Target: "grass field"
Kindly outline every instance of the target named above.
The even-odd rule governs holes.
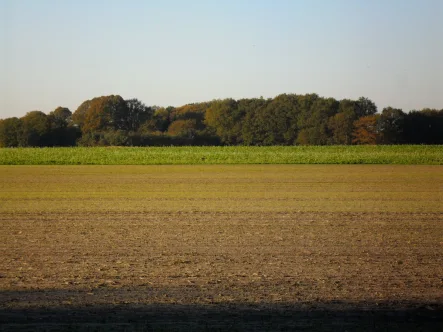
[[[246,147],[242,146],[230,147],[150,147],[146,148],[136,147],[71,148],[6,148],[0,149],[0,165],[164,165],[171,164],[190,165],[213,164],[404,164],[427,165],[443,165],[443,146],[404,146],[307,146],[287,147],[283,146],[265,147]]]
[[[0,166],[0,251],[0,325],[2,330],[110,329],[117,330],[145,329],[160,330],[313,330],[439,330],[443,323],[443,171],[441,166],[361,165],[208,165],[170,166]]]

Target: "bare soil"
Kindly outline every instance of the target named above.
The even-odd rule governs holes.
[[[239,330],[428,330],[440,330],[443,326],[443,257],[442,168],[375,167],[365,168],[366,178],[357,176],[363,170],[344,166],[330,168],[314,167],[234,167],[224,171],[214,166],[196,170],[191,168],[162,170],[131,168],[119,173],[119,168],[50,168],[6,168],[8,176],[0,177],[1,200],[0,207],[1,252],[0,269],[0,330]],[[385,211],[373,208],[378,201]]]

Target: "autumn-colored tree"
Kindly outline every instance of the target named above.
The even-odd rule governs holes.
[[[355,144],[359,144],[361,145],[365,144],[369,145],[373,145],[377,144],[378,135],[377,130],[377,122],[380,115],[371,115],[369,116],[365,116],[360,118],[354,122],[353,140],[351,141]]]
[[[188,121],[186,122],[178,122],[172,129],[172,132],[177,131],[177,127],[185,126],[192,127],[195,132],[192,134],[189,133],[185,134],[181,134],[178,136],[187,137],[194,136],[198,132],[202,132],[206,127],[204,122],[206,110],[210,107],[211,102],[204,102],[202,103],[197,103],[189,104],[179,107],[172,109],[169,114],[169,118],[171,122],[170,125],[171,126],[177,121]],[[167,133],[171,132],[169,128]]]
[[[85,114],[83,126],[82,125],[81,129],[83,133],[90,133],[103,131],[112,127],[111,125],[112,119],[110,112],[106,112],[106,97],[101,97],[99,98],[94,98],[91,102],[87,111]]]
[[[72,115],[68,108],[59,107],[48,115],[38,111],[31,112],[22,118],[12,118],[0,120],[0,146],[64,146],[77,144],[82,145],[176,145],[182,144],[215,145],[221,144],[232,145],[290,145],[294,144],[311,145],[340,144],[443,144],[443,110],[433,110],[427,109],[405,113],[401,110],[389,107],[384,109],[381,115],[376,115],[377,107],[370,99],[362,97],[357,100],[338,100],[321,97],[316,94],[297,95],[293,94],[283,94],[273,98],[225,99],[189,104],[178,107],[161,108],[156,106],[147,106],[137,99],[124,100],[121,96],[116,95],[97,97],[82,103]]]
[[[194,119],[197,123],[201,123],[204,119],[205,113],[208,108],[211,104],[211,102],[203,102],[201,103],[197,103],[187,104],[173,109],[170,114],[170,118],[172,121],[179,120],[183,120]]]
[[[82,103],[72,115],[72,120],[76,126],[82,129],[84,125],[85,121],[86,115],[90,107],[92,100],[87,100]]]
[[[195,119],[190,119],[188,120],[177,120],[171,123],[171,124],[168,129],[168,134],[172,136],[176,136],[190,138],[194,138],[197,132],[197,123]]]
[[[81,129],[82,133],[90,133],[111,130],[127,130],[128,125],[128,105],[122,97],[118,95],[111,95],[109,96],[104,96],[85,101],[79,107],[73,114],[73,120]]]

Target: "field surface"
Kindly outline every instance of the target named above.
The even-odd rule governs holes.
[[[415,165],[443,165],[443,145],[436,145],[430,146],[418,145],[369,146],[278,146],[264,147],[242,146],[208,147],[100,147],[46,148],[0,148],[0,165],[199,165],[222,164],[392,164]]]
[[[443,168],[439,166],[363,165],[206,165],[183,166],[0,166],[0,330],[132,330],[295,330],[358,330],[439,331],[443,326]]]

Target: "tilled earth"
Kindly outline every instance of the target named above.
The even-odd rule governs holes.
[[[369,166],[365,167],[297,166],[207,166],[194,169],[190,167],[116,167],[3,167],[0,179],[0,227],[1,231],[0,290],[0,330],[239,330],[416,330],[437,331],[443,328],[443,171],[442,167]]]

